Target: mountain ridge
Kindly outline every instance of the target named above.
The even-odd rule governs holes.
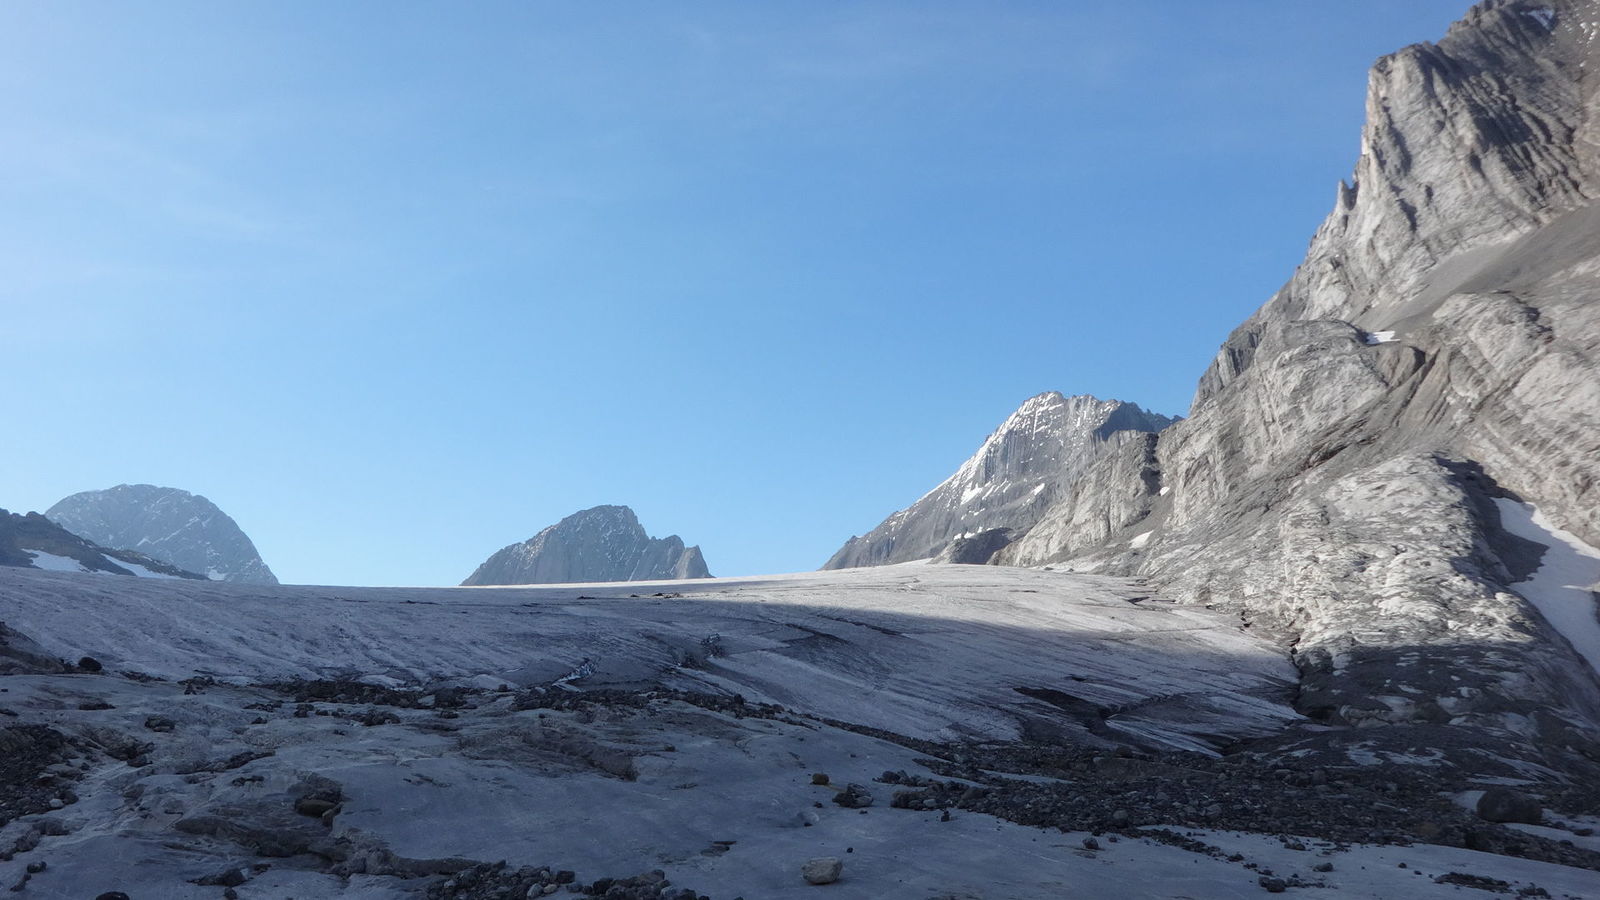
[[[711,578],[699,546],[686,546],[677,534],[658,539],[649,537],[629,506],[601,505],[569,515],[523,542],[511,544],[493,554],[462,582],[462,586],[634,581]]]
[[[1005,528],[1018,535],[1034,525],[1044,510],[1069,488],[1073,477],[1115,446],[1168,426],[1178,419],[1146,411],[1134,403],[1046,391],[1028,399],[997,428],[951,477],[865,534],[851,537],[821,568],[828,569],[895,563],[935,557],[953,541],[964,540],[980,532]]]
[[[79,492],[56,502],[44,515],[71,532],[103,546],[127,548],[217,580],[273,585],[279,582],[248,537],[235,521],[207,498],[180,489],[146,484],[121,484],[108,489]]]

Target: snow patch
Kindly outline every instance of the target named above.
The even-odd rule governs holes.
[[[24,551],[29,553],[34,567],[42,570],[80,573],[89,571],[80,562],[75,559],[39,551]]]
[[[1148,542],[1153,532],[1146,531],[1133,537],[1129,542],[1129,546],[1136,549],[1144,547]]]
[[[157,572],[139,564],[108,556],[107,561],[120,567],[140,577],[178,580],[178,576]]]
[[[1501,515],[1502,526],[1510,533],[1548,547],[1539,567],[1530,577],[1514,586],[1574,648],[1596,672],[1600,674],[1600,628],[1594,587],[1600,580],[1600,551],[1584,543],[1577,537],[1556,527],[1533,505],[1500,498],[1496,502]]]
[[[1548,7],[1544,7],[1536,9],[1523,12],[1523,14],[1535,20],[1548,31],[1553,29],[1556,16],[1554,10]]]
[[[1368,345],[1374,345],[1396,341],[1395,332],[1394,330],[1365,333],[1363,336],[1364,343]]]

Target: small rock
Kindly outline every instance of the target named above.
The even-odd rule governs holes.
[[[103,671],[103,665],[96,659],[90,656],[84,656],[79,661],[77,666],[81,671],[93,673],[99,673]]]
[[[833,802],[843,807],[860,809],[871,806],[873,802],[873,797],[867,788],[859,784],[851,783],[833,798]]]
[[[47,869],[47,862],[40,860],[28,863],[25,868],[26,873],[31,874],[39,874]]]
[[[93,900],[132,900],[126,893],[118,891],[105,892],[96,896]]]
[[[149,716],[143,726],[149,730],[161,733],[170,733],[175,729],[176,723],[172,719],[162,716]]]
[[[1324,862],[1313,866],[1313,871],[1324,873],[1333,871],[1334,865],[1330,862]]]
[[[819,773],[821,772],[811,774],[811,783],[814,785],[826,785],[830,784],[831,778],[825,773]]]
[[[1097,839],[1093,837],[1083,838],[1082,845],[1086,850],[1097,851],[1101,849],[1101,846]]]
[[[196,879],[194,883],[201,885],[220,886],[227,888],[237,887],[249,880],[249,872],[245,868],[236,866],[221,870],[211,875]]]
[[[325,814],[331,811],[338,805],[337,801],[326,797],[306,796],[295,801],[295,811],[309,817],[320,818]]]
[[[1263,876],[1257,880],[1259,885],[1269,893],[1282,893],[1287,890],[1288,884],[1284,879],[1276,877]]]
[[[808,860],[801,868],[801,873],[806,882],[813,885],[829,884],[838,880],[842,872],[843,861],[835,857],[822,857]]]

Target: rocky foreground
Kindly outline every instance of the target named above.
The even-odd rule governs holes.
[[[1344,896],[1430,896],[1464,887],[1508,895],[1583,897],[1600,881],[1593,789],[1533,785],[1488,787],[1440,769],[1383,760],[1330,766],[1311,756],[1245,749],[1224,756],[1074,749],[1028,742],[944,743],[912,739],[733,697],[666,689],[452,688],[423,692],[326,679],[233,687],[201,678],[175,682],[107,671],[86,659],[75,671],[0,678],[0,877],[22,897],[336,897],[519,898],[561,894],[621,898],[789,897],[834,882],[841,897],[1014,898],[1058,896],[1068,886],[1090,895],[1232,897],[1324,887]]]
[[[1459,896],[1458,888],[1583,897],[1600,878],[1600,803],[1564,753],[1447,724],[1358,728],[1323,724],[1294,713],[1295,671],[1275,637],[1221,612],[1170,603],[1136,580],[981,566],[910,565],[749,579],[523,588],[410,589],[264,586],[0,569],[0,886],[34,898],[496,898],[540,896],[783,898],[834,895],[891,900],[1022,900],[1070,895],[1223,898],[1324,887],[1342,897]]]

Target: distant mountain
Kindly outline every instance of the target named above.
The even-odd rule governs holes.
[[[34,511],[22,516],[0,508],[0,565],[47,570],[149,577],[205,580],[205,576],[184,570],[138,552],[105,548],[70,532]]]
[[[61,500],[45,512],[45,516],[73,533],[105,547],[128,548],[215,580],[274,585],[279,581],[262,560],[251,540],[228,515],[205,497],[174,488],[144,484],[122,485],[107,489],[77,493]]]
[[[575,513],[548,527],[526,541],[503,548],[478,567],[464,582],[463,586],[521,584],[693,579],[711,577],[698,546],[686,547],[676,534],[662,539],[650,538],[628,506],[603,505]]]
[[[888,564],[933,557],[946,551],[951,561],[984,562],[1007,543],[1008,538],[1026,533],[1049,507],[1071,491],[1074,480],[1111,449],[1130,443],[1152,443],[1150,436],[1178,420],[1120,401],[1048,392],[1030,398],[997,429],[955,474],[909,507],[894,514],[865,535],[851,538],[822,568],[828,569]],[[972,540],[984,532],[981,542]]]

